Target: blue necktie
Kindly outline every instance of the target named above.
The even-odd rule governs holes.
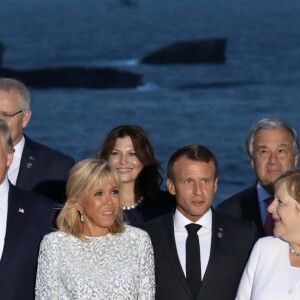
[[[271,214],[268,212],[264,225],[264,230],[265,236],[271,236],[273,235],[274,225],[274,221]],[[267,207],[271,204],[274,199],[274,197],[271,197],[265,200],[267,204]]]

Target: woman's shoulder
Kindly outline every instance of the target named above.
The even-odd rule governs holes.
[[[139,228],[134,227],[126,224],[126,228],[124,234],[124,240],[126,244],[130,244],[130,248],[132,249],[132,246],[135,245],[134,248],[138,251],[144,252],[145,251],[150,251],[151,253],[152,244],[149,236],[147,232]]]
[[[268,251],[268,249],[273,252],[277,250],[279,251],[281,249],[286,247],[287,245],[287,243],[278,237],[274,236],[269,236],[261,238],[256,242],[255,247],[259,249],[264,249],[264,251]]]
[[[137,227],[132,226],[127,224],[126,226],[125,224],[125,230],[124,232],[128,234],[133,234],[138,235],[142,234],[142,236],[145,232],[145,231]]]
[[[264,246],[267,245],[275,245],[284,243],[286,242],[281,239],[281,238],[274,236],[266,236],[268,237],[263,237],[258,240],[257,243],[259,243]]]
[[[139,228],[131,226],[132,225],[126,225],[125,228],[124,234],[127,236],[135,237],[140,239],[141,238],[149,238],[148,233],[145,231]]]
[[[50,244],[57,242],[62,241],[60,240],[67,238],[65,237],[71,236],[61,231],[55,231],[45,235],[42,242],[45,243],[52,243]]]

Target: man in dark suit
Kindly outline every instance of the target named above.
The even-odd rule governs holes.
[[[12,185],[7,178],[7,171],[12,162],[14,150],[10,136],[10,131],[8,126],[4,120],[0,119],[0,260],[0,298],[7,300],[34,299],[34,292],[39,246],[43,236],[51,231],[54,218],[56,214],[55,208],[57,203],[49,199],[43,197],[37,194],[22,190]]]
[[[22,133],[29,122],[31,117],[30,102],[30,95],[28,90],[24,84],[16,80],[7,78],[0,78],[0,118],[4,119],[8,124],[11,130],[12,139],[15,150],[14,160],[9,170],[8,175],[10,182],[18,187],[29,191],[33,191],[59,202],[63,203],[65,199],[65,185],[70,168],[75,164],[72,158],[46,146],[33,141]]]
[[[248,153],[251,160],[251,165],[254,169],[256,174],[257,180],[253,185],[232,196],[217,206],[218,211],[255,222],[257,226],[260,236],[273,235],[273,226],[268,226],[268,215],[267,208],[273,198],[274,191],[273,186],[274,181],[284,172],[297,166],[298,162],[299,144],[296,130],[288,124],[274,118],[267,118],[259,121],[252,129],[246,142]]]
[[[163,300],[176,299],[185,300],[199,299],[204,300],[225,300],[234,299],[240,279],[257,235],[255,224],[216,212],[211,208],[212,202],[217,189],[218,177],[218,165],[214,154],[204,147],[199,145],[191,145],[179,149],[172,155],[168,163],[168,175],[167,184],[169,192],[176,197],[176,208],[175,213],[170,213],[145,224],[144,229],[149,233],[154,249],[156,280],[156,300]],[[190,227],[198,229],[190,234]]]

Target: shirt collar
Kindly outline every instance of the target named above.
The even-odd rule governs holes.
[[[1,200],[6,199],[7,199],[7,197],[9,190],[9,182],[7,176],[6,176],[3,182],[0,184],[0,207],[4,206],[3,205],[3,201],[1,201]]]
[[[174,224],[177,232],[178,231],[182,231],[186,232],[186,230],[185,226],[191,223],[193,223],[188,219],[180,212],[179,212],[177,208],[175,211],[174,218]],[[194,222],[195,223],[200,225],[205,228],[207,228],[210,232],[212,228],[212,212],[210,208],[198,221]]]
[[[25,143],[25,139],[23,135],[21,139],[19,142],[19,143],[14,146],[15,151],[14,153],[14,157],[16,157],[20,159],[21,159],[23,150],[24,148]]]
[[[257,184],[258,201],[261,202],[262,202],[267,199],[273,196],[272,194],[271,194],[267,191],[258,183]]]

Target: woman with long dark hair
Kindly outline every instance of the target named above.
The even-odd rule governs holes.
[[[144,129],[137,125],[121,125],[111,130],[106,137],[101,148],[97,154],[97,158],[105,159],[113,165],[118,170],[121,180],[120,192],[121,206],[125,214],[127,220],[131,225],[140,227],[144,222],[168,212],[175,206],[175,199],[167,192],[160,189],[162,181],[162,177],[160,173],[160,164],[156,158],[152,144],[147,134]]]

